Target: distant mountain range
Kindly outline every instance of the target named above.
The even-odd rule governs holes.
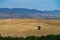
[[[34,9],[30,9],[22,8],[15,8],[11,9],[7,8],[0,8],[0,18],[46,18],[47,20],[47,18],[51,19],[49,18],[54,19],[54,18],[57,19],[57,18],[60,19],[60,10],[47,11],[42,11]]]

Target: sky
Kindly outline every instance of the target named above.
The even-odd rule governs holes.
[[[0,0],[0,8],[26,8],[31,9],[44,10],[60,10],[60,0]]]

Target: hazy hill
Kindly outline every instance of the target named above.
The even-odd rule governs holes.
[[[22,8],[15,8],[11,9],[7,8],[0,8],[0,18],[60,18],[60,10],[47,11],[42,11],[34,9],[30,9]]]

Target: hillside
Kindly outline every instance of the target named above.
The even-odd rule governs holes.
[[[0,8],[0,18],[40,18],[53,19],[60,19],[60,10],[47,11],[42,11],[34,9],[21,8],[11,8],[13,9],[5,8]]]
[[[20,37],[24,36],[22,37],[29,36],[39,36],[51,34],[60,34],[60,20],[52,20],[38,19],[0,19],[0,34],[2,34],[2,36],[12,36],[16,37],[15,36]],[[39,30],[37,30],[37,26],[41,26],[41,29]]]

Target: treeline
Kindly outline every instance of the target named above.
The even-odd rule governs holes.
[[[23,38],[25,37],[13,37],[7,36],[9,37],[4,37],[0,36],[0,40],[60,40],[60,35],[46,35],[48,36],[43,36],[39,37],[35,36],[30,36]]]

